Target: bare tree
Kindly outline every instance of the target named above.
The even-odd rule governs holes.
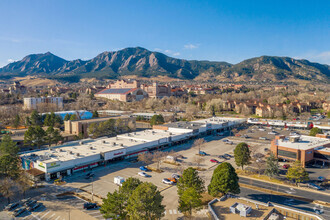
[[[194,156],[193,160],[197,165],[198,170],[200,168],[200,164],[206,160],[202,157],[198,155],[199,156]]]
[[[165,157],[169,154],[166,152],[161,151],[157,151],[153,153],[152,156],[152,161],[157,164],[157,170],[160,170],[160,166],[163,159],[164,161]]]
[[[11,179],[8,177],[5,178],[1,180],[0,181],[0,192],[3,196],[7,198],[8,204],[10,203],[10,197],[12,197],[14,195],[15,191],[15,182]]]
[[[28,177],[25,171],[22,173],[21,174],[19,178],[18,177],[18,182],[19,186],[21,189],[23,193],[23,197],[25,200],[25,195],[26,191],[30,189],[32,184],[32,182]]]
[[[151,153],[147,152],[143,153],[138,155],[138,161],[141,161],[146,164],[150,164],[152,161],[153,155]]]
[[[204,146],[206,142],[203,138],[202,138],[195,140],[192,147],[198,149],[198,155],[199,155],[201,150]]]

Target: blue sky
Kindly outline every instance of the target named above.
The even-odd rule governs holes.
[[[109,0],[0,0],[0,67],[14,60],[20,60],[26,55],[33,53],[44,53],[49,51],[67,60],[78,59],[89,59],[104,51],[110,51],[128,47],[140,46],[152,50],[157,50],[174,57],[186,59],[225,61],[232,63],[237,63],[248,58],[264,55],[289,56],[296,58],[304,58],[321,63],[330,64],[330,0],[309,1],[299,0],[256,1],[252,0],[241,1],[173,0],[118,0],[114,1]]]

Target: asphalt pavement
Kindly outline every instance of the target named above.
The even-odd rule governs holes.
[[[309,199],[322,201],[326,202],[330,202],[330,195],[326,195],[316,192],[318,191],[312,192],[314,191],[301,190],[287,186],[283,185],[274,184],[270,183],[266,183],[262,181],[254,180],[248,179],[250,178],[245,178],[240,176],[239,178],[239,182],[246,184],[263,188],[288,194],[305,198]]]
[[[286,206],[289,208],[295,208],[301,210],[307,211],[312,213],[319,214],[318,212],[322,212],[321,213],[320,215],[326,219],[330,219],[330,208],[325,206],[321,206],[316,204],[309,203],[304,201],[298,200],[293,199],[282,196],[265,193],[260,191],[254,190],[247,188],[241,187],[241,192],[239,196],[247,198],[265,203],[269,202],[268,201],[272,203],[276,203],[280,205]]]

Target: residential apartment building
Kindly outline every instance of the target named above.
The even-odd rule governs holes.
[[[58,109],[63,109],[63,97],[53,97],[47,96],[49,97],[42,97],[36,98],[32,97],[28,98],[24,98],[24,104],[23,108],[26,110],[31,110],[38,109],[38,106],[43,104],[48,106],[52,105]]]

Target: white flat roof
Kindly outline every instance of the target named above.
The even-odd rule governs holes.
[[[279,139],[278,141],[277,139],[277,145],[283,147],[291,148],[294,149],[307,150],[312,149],[323,146],[327,144],[330,144],[330,139],[315,137],[314,137],[302,135],[300,136],[299,137],[299,141],[297,142],[291,142],[289,139],[289,137],[287,137],[283,140]]]
[[[180,135],[183,133],[176,132],[172,132],[160,130],[145,130],[140,132],[125,133],[127,134],[118,135],[118,137],[130,139],[148,141],[155,141],[163,138],[167,138],[173,136]]]

